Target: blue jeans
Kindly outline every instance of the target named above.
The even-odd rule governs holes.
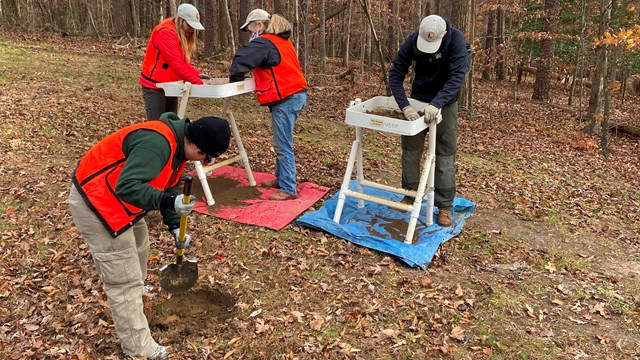
[[[280,187],[282,192],[293,195],[297,195],[296,186],[296,168],[293,144],[293,131],[294,125],[300,113],[306,104],[307,96],[306,90],[292,95],[281,102],[271,107],[273,140],[273,144],[276,154],[275,174],[277,183]]]

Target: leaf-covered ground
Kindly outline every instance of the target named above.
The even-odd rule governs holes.
[[[640,358],[640,146],[638,138],[611,135],[608,159],[598,154],[597,139],[582,135],[575,113],[530,101],[531,85],[477,81],[474,88],[473,117],[459,121],[458,195],[477,202],[477,210],[458,237],[446,243],[427,271],[413,269],[394,259],[321,232],[289,226],[278,232],[194,214],[189,224],[196,243],[188,251],[198,257],[201,274],[197,288],[183,305],[198,310],[197,296],[219,300],[213,312],[190,313],[188,319],[166,313],[181,305],[157,289],[158,268],[173,260],[170,238],[156,213],[148,216],[152,246],[148,282],[157,288],[144,297],[155,339],[173,346],[177,359],[379,359],[470,358],[515,359]],[[112,48],[112,43],[4,32],[0,42],[0,151],[3,155],[0,167],[0,359],[122,359],[106,301],[87,247],[75,229],[66,205],[70,174],[79,156],[107,133],[145,118],[137,77],[143,48]],[[354,131],[344,124],[344,112],[349,100],[385,94],[375,66],[357,75],[354,85],[336,76],[346,70],[331,61],[326,76],[309,69],[309,104],[297,126],[295,140],[300,181],[312,181],[338,190]],[[248,95],[234,99],[234,112],[255,171],[273,171],[269,114]],[[399,184],[399,137],[366,132],[366,173],[390,184]],[[639,125],[640,99],[627,97],[623,106],[616,93],[613,113],[615,121]],[[189,117],[221,113],[221,101],[193,99],[189,105]],[[195,64],[214,76],[226,77],[225,62],[200,59]],[[556,104],[566,105],[567,94],[559,89],[553,93]]]

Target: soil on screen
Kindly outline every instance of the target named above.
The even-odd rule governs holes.
[[[215,201],[214,205],[208,207],[208,210],[215,210],[222,207],[237,207],[246,203],[247,200],[257,199],[260,198],[261,192],[254,186],[240,186],[236,180],[223,177],[216,177],[214,178],[207,178],[207,182]],[[199,180],[198,181],[194,181],[192,191],[196,199],[204,201],[205,197],[203,188]]]

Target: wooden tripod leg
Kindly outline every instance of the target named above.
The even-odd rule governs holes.
[[[351,152],[349,158],[347,168],[344,175],[338,201],[335,212],[333,218],[334,222],[339,223],[345,200],[347,195],[346,194],[348,190],[349,184],[353,170],[354,165],[360,144],[360,142],[356,139],[352,144]]]
[[[223,114],[227,117],[237,145],[239,152],[241,158],[245,169],[250,186],[256,186],[256,182],[253,175],[249,161],[247,153],[244,147],[241,139],[239,130],[236,123],[235,118],[231,109],[231,97],[225,99],[223,110]]]
[[[182,95],[178,111],[178,117],[183,118],[185,117],[186,113],[186,109],[188,101],[190,94],[192,84],[189,82],[185,82],[182,92]]]

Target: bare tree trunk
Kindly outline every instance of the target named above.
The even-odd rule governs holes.
[[[214,52],[216,44],[216,26],[216,21],[217,17],[216,10],[216,1],[212,0],[208,0],[204,2],[203,26],[205,27],[204,36],[204,56],[206,57],[211,56]]]
[[[240,24],[244,24],[248,15],[255,7],[255,2],[252,0],[239,0],[239,20]],[[241,46],[249,42],[250,35],[248,31],[239,31],[238,36],[239,41]]]
[[[468,35],[469,31],[472,27],[471,14],[473,11],[471,3],[471,0],[452,0],[448,1],[439,1],[434,4],[438,12],[435,13],[450,19],[452,26],[460,30],[463,34]],[[461,111],[466,108],[468,98],[467,94],[468,90],[466,83],[463,84],[460,90],[459,104],[459,108]]]
[[[360,49],[360,56],[361,54],[360,61],[361,59],[360,64],[361,68],[360,69],[360,73],[364,73],[365,66],[368,64],[366,64],[367,44],[367,36],[370,29],[366,24],[366,20],[362,17],[362,23],[361,28],[366,30],[361,32]]]
[[[104,32],[108,33],[112,33],[111,15],[110,8],[110,0],[99,0],[100,6],[98,10],[101,26]]]
[[[68,0],[67,3],[67,14],[66,19],[62,22],[61,23],[60,29],[62,30],[77,31],[79,26],[79,25],[76,20],[76,12],[71,2],[71,0]]]
[[[571,84],[571,88],[569,98],[569,105],[572,104],[577,79],[583,80],[584,76],[584,70],[586,66],[586,57],[584,54],[585,35],[587,26],[586,23],[586,11],[587,9],[586,0],[582,0],[582,6],[581,29],[578,45],[575,72]],[[582,123],[583,115],[583,104],[584,82],[580,80],[578,109],[578,120]]]
[[[18,8],[18,0],[3,0],[0,2],[1,6],[3,22],[10,25],[16,25],[19,21],[20,18]]]
[[[424,6],[423,4],[423,0],[418,0],[414,3],[416,3],[416,15],[415,13],[416,19],[416,24],[419,24],[423,18],[424,16],[423,10]]]
[[[615,86],[617,54],[617,49],[613,48],[611,51],[611,59],[609,67],[608,78],[607,91],[605,91],[604,106],[604,113],[602,126],[602,130],[600,134],[600,147],[604,155],[608,157],[608,138],[610,119],[611,111],[610,113],[611,103],[611,99],[613,90]]]
[[[293,31],[295,35],[294,43],[296,51],[299,55],[299,50],[300,28],[299,7],[298,0],[294,0],[294,6],[293,4],[294,12],[293,27]]]
[[[325,14],[325,0],[320,0],[320,15],[319,13],[320,21],[320,25],[319,48],[319,53],[320,61],[319,65],[321,74],[325,72],[326,60],[326,37]]]
[[[431,1],[432,0],[427,0],[426,5],[426,11],[424,15],[427,16],[433,14],[442,14],[440,10],[440,2],[439,0],[435,0]]]
[[[349,63],[350,47],[351,22],[352,16],[352,0],[348,0],[347,5],[347,10],[346,17],[347,19],[346,24],[346,28],[344,34],[344,41],[343,54],[342,65],[346,67]]]
[[[218,6],[217,15],[217,23],[216,30],[218,41],[219,47],[222,49],[226,48],[230,45],[228,33],[233,31],[232,27],[227,28],[228,23],[226,19],[226,14],[228,11],[228,7],[225,6],[225,1],[221,0],[217,2]]]
[[[470,56],[469,73],[467,76],[467,86],[466,90],[467,94],[467,100],[466,104],[467,108],[467,117],[472,119],[473,113],[473,88],[474,60],[475,56],[473,48],[473,45],[472,46]],[[474,19],[476,18],[476,4],[475,0],[471,0],[470,21],[470,42],[473,44],[475,37],[475,23]]]
[[[389,82],[387,74],[386,67],[383,54],[381,45],[376,33],[374,25],[371,17],[369,12],[368,5],[366,0],[359,0],[360,4],[362,7],[369,22],[370,29],[372,33],[372,36],[376,43],[377,47],[380,64],[383,81],[385,82],[387,90],[387,95],[391,94]]]
[[[273,1],[274,5],[273,12],[276,14],[278,14],[286,17],[285,11],[285,7],[282,0],[275,0]]]
[[[543,38],[541,42],[540,52],[538,57],[536,75],[532,99],[543,101],[550,101],[550,97],[551,79],[553,67],[553,59],[555,55],[555,45],[556,31],[558,23],[559,0],[545,0],[545,12],[542,29]]]
[[[396,0],[388,0],[387,4],[388,6],[388,10],[391,15],[389,21],[387,25],[387,29],[389,42],[388,49],[389,50],[387,53],[390,58],[398,51],[398,32],[400,31],[399,26],[397,10],[398,6]]]
[[[116,35],[123,36],[130,36],[133,32],[133,21],[131,12],[131,8],[129,0],[112,0],[112,19],[114,27],[114,31]]]
[[[607,157],[609,154],[607,149],[608,147],[608,139],[610,119],[611,97],[614,90],[616,79],[616,75],[617,57],[618,49],[614,47],[611,50],[611,55],[608,76],[607,92],[605,90],[604,111],[602,130],[600,136],[600,147],[604,156]],[[610,19],[612,12],[615,14],[616,0],[612,0],[610,9],[607,13]],[[623,10],[626,6],[626,1],[622,0]],[[616,19],[622,18],[621,15],[617,15]],[[617,23],[620,22],[613,20]]]
[[[492,11],[486,16],[487,20],[487,26],[485,42],[485,57],[484,64],[482,72],[482,79],[487,80],[492,79],[493,67],[491,59],[494,45],[494,38],[496,34],[495,29],[496,21],[495,23],[496,17],[495,13],[496,12]]]
[[[580,78],[582,80],[583,76],[584,61],[581,60],[583,56],[584,40],[586,28],[586,0],[581,0],[581,16],[580,29],[581,29],[579,37],[578,44],[576,47],[576,56],[574,68],[574,72],[571,80],[570,89],[568,99],[568,105],[571,106],[573,102],[573,96],[575,92],[576,79]],[[580,100],[579,109],[580,115],[582,112],[582,104]],[[582,101],[582,90],[579,95]]]
[[[590,134],[600,134],[601,128],[601,100],[607,65],[607,47],[603,44],[599,44],[596,49],[596,68],[593,74],[591,90],[587,115],[587,124],[585,131]],[[599,37],[604,36],[606,30],[608,29],[610,16],[610,8],[607,0],[601,0],[601,21],[598,32]]]
[[[497,12],[496,35],[496,46],[499,50],[498,51],[498,59],[496,65],[496,79],[501,81],[506,79],[506,53],[505,48],[503,45],[505,41],[505,20],[504,11],[502,8],[498,8]]]
[[[89,19],[90,23],[91,26],[96,36],[99,40],[102,40],[100,33],[97,28],[90,9],[89,5],[87,0],[85,0],[85,7],[88,19]]]
[[[176,15],[178,4],[177,0],[169,0],[169,4],[170,16],[166,16],[169,17],[175,17]]]
[[[138,7],[139,7],[138,2],[139,1],[134,0],[130,0],[131,16],[132,14],[133,24],[133,30],[132,35],[137,38],[139,36],[140,32],[140,25]]]
[[[302,27],[302,35],[300,39],[300,45],[299,58],[302,69],[304,73],[307,73],[307,58],[308,30],[308,0],[299,0],[300,7],[299,9],[300,19],[300,23]]]
[[[51,26],[52,28],[55,27],[54,21],[52,16],[51,11],[48,5],[50,5],[48,2],[46,6],[41,0],[38,0],[38,6],[42,12],[45,24]]]
[[[235,29],[233,29],[230,13],[228,0],[223,0],[223,3],[225,11],[223,15],[225,16],[228,28],[231,30],[228,34],[229,34],[229,41],[231,45],[232,54],[236,52],[236,46],[234,32],[235,34]]]

